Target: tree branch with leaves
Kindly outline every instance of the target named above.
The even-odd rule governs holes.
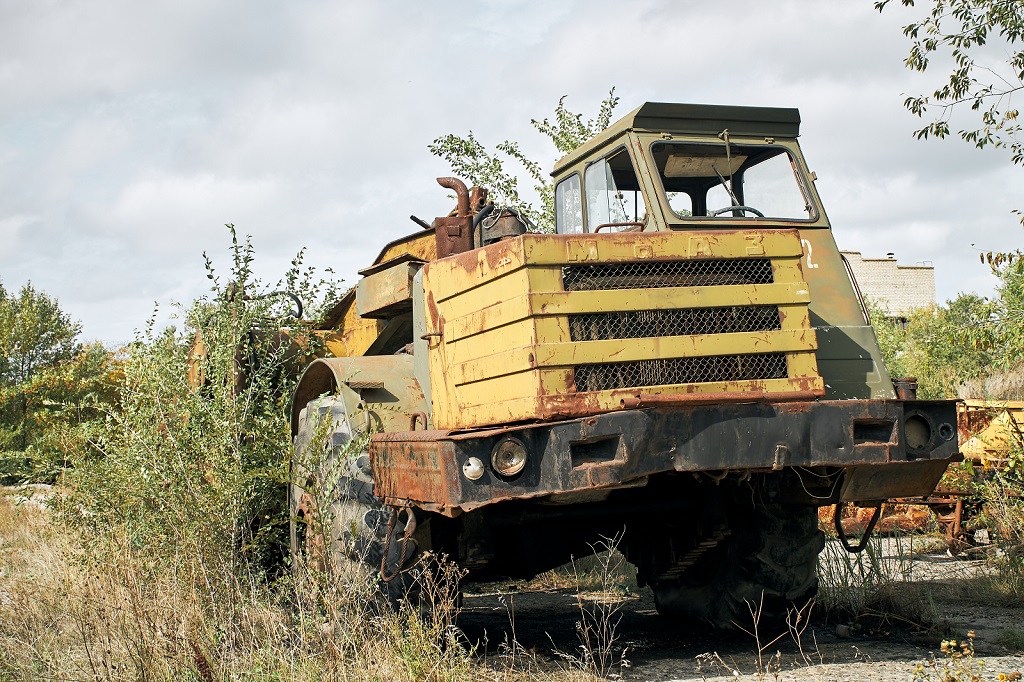
[[[506,140],[490,151],[470,132],[465,136],[450,134],[437,138],[427,147],[431,152],[449,163],[453,173],[469,184],[487,188],[491,201],[498,205],[515,208],[542,232],[554,231],[554,189],[553,184],[541,165],[523,154],[518,143]],[[608,127],[619,100],[613,87],[602,102],[595,117],[584,121],[583,114],[571,111],[565,105],[566,95],[560,98],[552,119],[531,119],[532,126],[549,139],[561,156],[569,153]],[[517,163],[533,183],[533,189],[539,197],[539,207],[521,196],[518,176],[508,170],[508,163]]]
[[[953,68],[947,79],[929,95],[907,96],[903,106],[919,117],[934,114],[933,119],[915,133],[918,139],[945,138],[950,135],[950,119],[954,111],[967,107],[978,114],[975,123],[958,131],[959,137],[979,148],[991,147],[1009,151],[1012,164],[1024,164],[1024,148],[1018,111],[1013,102],[1013,96],[1024,88],[1024,49],[1014,49],[1024,41],[1024,4],[1019,0],[929,0],[930,8],[924,17],[903,27],[903,34],[912,41],[905,65],[914,71],[926,72],[935,56],[947,55],[953,60]],[[992,61],[996,50],[985,51],[987,46],[1000,40],[1008,48],[1002,61]],[[881,13],[891,0],[878,0],[873,6]],[[915,7],[915,0],[899,0],[906,7]]]

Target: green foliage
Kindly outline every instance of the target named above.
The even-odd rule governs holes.
[[[904,324],[885,318],[881,309],[874,307],[871,316],[882,353],[891,377],[912,376],[918,379],[918,397],[924,399],[961,398],[1022,399],[1024,394],[1024,264],[1018,259],[993,259],[991,266],[999,281],[996,295],[990,299],[971,294],[963,294],[941,306],[916,311]],[[958,474],[961,478],[952,480],[954,488],[973,489],[977,500],[983,501],[988,524],[999,550],[990,560],[994,570],[990,578],[994,592],[1017,602],[1024,590],[1024,453],[1019,443],[1004,455],[1005,459],[982,474],[980,482],[972,483],[973,465],[965,462],[965,468],[951,468],[945,481]],[[941,662],[934,661],[921,669],[922,674],[942,668]],[[917,679],[934,679],[923,675]]]
[[[915,133],[919,139],[948,137],[950,133],[949,120],[953,110],[968,105],[980,118],[979,123],[957,132],[961,138],[979,148],[990,147],[1008,150],[1014,164],[1024,163],[1024,140],[1020,139],[1019,111],[1012,106],[1011,94],[1024,88],[1024,49],[1015,49],[1024,39],[1024,4],[1010,0],[927,0],[928,11],[924,17],[905,26],[902,33],[912,41],[905,65],[914,71],[925,72],[936,54],[951,57],[953,68],[947,79],[929,95],[908,96],[903,104],[914,115],[923,116],[934,106],[938,112],[934,119]],[[990,57],[1001,52],[1005,56],[1001,64],[977,62],[978,58]],[[1005,42],[1003,51],[988,49],[989,42]],[[874,5],[880,12],[890,0],[878,0]],[[899,0],[905,7],[915,7],[915,0]]]
[[[614,111],[620,100],[614,93],[616,88],[612,87],[607,98],[601,102],[598,114],[595,118],[584,122],[581,114],[572,112],[565,108],[564,103],[567,96],[563,96],[556,107],[554,124],[546,118],[539,122],[532,119],[531,124],[540,132],[548,137],[553,143],[558,151],[564,155],[571,152],[608,127],[611,122]]]
[[[28,283],[15,295],[10,295],[0,285],[0,482],[52,481],[63,465],[66,450],[82,446],[80,435],[87,430],[87,424],[100,416],[93,407],[97,398],[107,400],[115,392],[112,373],[117,365],[114,357],[98,344],[83,347],[78,340],[81,327],[62,310],[57,302]]]
[[[554,231],[554,187],[541,165],[525,156],[517,143],[506,140],[496,146],[492,153],[470,132],[464,137],[450,134],[437,138],[427,147],[431,152],[451,164],[453,173],[472,186],[479,186],[489,189],[489,197],[496,205],[513,207],[520,211],[540,232]],[[570,111],[565,105],[566,96],[561,97],[555,110],[554,121],[530,119],[534,128],[548,138],[560,154],[567,154],[606,128],[619,101],[613,88],[602,102],[595,118],[584,121],[582,114]],[[538,208],[520,195],[519,178],[505,168],[508,162],[517,162],[534,184],[533,189],[541,200]]]
[[[17,510],[0,495],[0,600],[14,617],[0,619],[0,678],[107,679],[356,679],[426,681],[481,679],[468,647],[453,623],[458,610],[457,568],[429,572],[422,588],[434,607],[425,618],[407,609],[397,615],[369,611],[370,572],[358,570],[362,592],[334,574],[311,571],[275,574],[265,568],[285,566],[281,531],[288,528],[284,492],[289,479],[290,429],[285,413],[299,367],[318,349],[310,323],[292,320],[292,303],[272,290],[299,292],[314,316],[338,298],[335,284],[319,282],[298,255],[281,283],[266,287],[253,274],[254,251],[248,241],[239,242],[232,231],[229,273],[222,276],[207,257],[211,294],[177,311],[178,328],[158,329],[152,320],[130,345],[114,356],[92,346],[72,360],[41,371],[27,383],[43,396],[78,378],[93,380],[95,390],[82,397],[83,412],[90,415],[81,425],[66,424],[71,437],[63,444],[68,466],[59,492],[53,491],[45,513],[29,503]],[[12,531],[12,515],[39,511],[39,540]]]
[[[240,244],[232,226],[231,276],[224,282],[207,257],[208,276],[214,283],[211,294],[177,313],[183,328],[156,330],[153,320],[124,352],[121,404],[107,411],[104,438],[90,450],[72,453],[74,469],[66,476],[68,492],[61,505],[66,520],[100,533],[125,533],[134,547],[157,561],[177,566],[190,578],[215,588],[213,576],[234,575],[251,567],[279,565],[287,519],[285,500],[291,434],[284,414],[298,368],[316,349],[305,323],[293,323],[291,335],[279,331],[291,307],[263,294],[268,290],[251,271],[255,252],[248,240]],[[334,286],[314,283],[299,254],[278,290],[290,284],[312,296],[334,291]]]
[[[1024,263],[1017,259],[991,266],[1000,281],[996,296],[990,299],[973,294],[963,294],[941,306],[917,310],[904,322],[886,318],[881,307],[869,302],[871,317],[886,366],[893,377],[917,377],[919,397],[927,399],[956,397],[965,383],[975,395],[960,397],[1012,397],[986,395],[994,391],[976,387],[997,372],[1014,375],[1020,373],[1024,349]]]
[[[946,305],[915,310],[907,320],[905,326],[896,320],[885,318],[880,309],[873,310],[871,316],[886,366],[892,377],[916,377],[918,381],[918,396],[923,399],[933,399],[955,397],[958,387],[965,381],[982,376],[990,370],[993,359],[993,343],[990,338],[992,330],[989,322],[991,303],[985,299],[973,294],[963,294]]]
[[[82,453],[91,447],[89,443],[103,441],[103,419],[108,405],[116,404],[120,379],[120,363],[116,355],[97,343],[86,346],[70,360],[40,370],[28,380],[12,386],[0,386],[0,479],[8,483],[23,482],[52,482],[67,464],[69,452]]]
[[[1019,256],[994,265],[993,270],[1000,280],[998,288],[998,305],[995,322],[995,333],[1004,345],[1001,367],[1005,368],[1014,365],[1024,357],[1024,264]]]
[[[60,309],[58,302],[26,283],[17,296],[9,295],[0,285],[0,385],[11,386],[28,380],[41,371],[73,358],[82,349],[77,340],[82,328]]]

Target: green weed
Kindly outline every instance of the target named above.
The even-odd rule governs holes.
[[[913,536],[898,535],[888,538],[872,537],[860,554],[849,554],[838,542],[829,542],[819,557],[819,586],[818,603],[831,617],[858,625],[862,622],[869,629],[887,628],[895,626],[925,628],[945,625],[928,589],[912,580],[915,557]]]

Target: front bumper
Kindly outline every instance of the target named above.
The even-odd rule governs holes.
[[[960,460],[957,446],[955,401],[823,400],[804,402],[725,404],[620,411],[560,422],[514,426],[491,430],[390,432],[373,436],[370,448],[376,494],[391,504],[409,504],[451,516],[503,500],[532,498],[641,484],[646,476],[666,472],[731,472],[784,470],[793,467],[838,467],[845,471],[833,501],[873,501],[930,494],[950,462]],[[526,466],[515,478],[505,479],[491,469],[491,449],[507,436],[521,440],[528,454]],[[484,474],[477,480],[466,479],[462,467],[472,456],[484,463]]]

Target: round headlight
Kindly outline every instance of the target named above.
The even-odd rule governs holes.
[[[475,481],[481,478],[484,472],[484,466],[480,459],[476,457],[470,457],[463,465],[463,471],[464,475],[467,479]]]
[[[527,458],[527,451],[525,446],[519,439],[507,437],[497,443],[492,451],[491,464],[496,473],[505,477],[510,477],[520,473],[524,469]]]

